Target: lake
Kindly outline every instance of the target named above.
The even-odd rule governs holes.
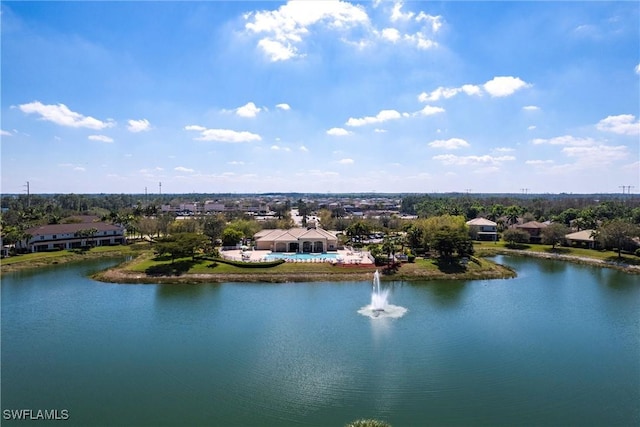
[[[519,272],[517,279],[383,284],[391,287],[389,303],[408,309],[402,318],[368,318],[357,313],[371,301],[371,282],[263,284],[127,285],[99,283],[86,278],[88,274],[116,263],[104,260],[5,274],[1,283],[2,393],[3,425],[30,425],[24,421],[10,422],[3,418],[7,410],[67,410],[69,419],[63,425],[169,426],[173,425],[246,426],[340,426],[359,418],[378,418],[397,427],[423,425],[532,425],[627,426],[640,423],[640,278],[614,270],[529,258],[496,257]]]

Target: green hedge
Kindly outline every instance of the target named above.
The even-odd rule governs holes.
[[[253,262],[235,261],[217,257],[210,257],[203,256],[199,257],[196,257],[196,259],[200,259],[234,266],[242,268],[269,268],[277,266],[284,263],[286,261],[282,259],[266,262]]]

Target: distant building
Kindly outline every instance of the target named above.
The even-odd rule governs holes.
[[[476,218],[471,220],[466,222],[466,223],[469,228],[472,238],[478,240],[493,241],[497,241],[497,223],[487,219],[483,218]]]
[[[102,222],[78,222],[80,223],[60,224],[53,224],[30,228],[25,231],[30,237],[21,241],[16,244],[16,249],[27,250],[30,252],[37,252],[50,250],[79,248],[87,246],[100,246],[122,244],[126,243],[125,230],[123,226],[110,224]]]
[[[204,211],[205,213],[218,212],[224,212],[226,209],[224,203],[210,201],[206,201],[204,205]]]

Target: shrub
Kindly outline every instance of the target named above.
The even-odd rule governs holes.
[[[640,248],[639,248],[635,250],[635,256],[636,256],[640,257]]]
[[[219,263],[226,264],[242,268],[268,268],[277,266],[286,262],[285,260],[281,259],[268,262],[249,262],[229,260],[224,258],[202,257],[195,257],[198,259],[202,259],[212,261],[215,263]]]
[[[529,233],[523,230],[515,228],[511,228],[504,231],[502,237],[502,239],[512,245],[519,244],[528,243],[530,239]]]

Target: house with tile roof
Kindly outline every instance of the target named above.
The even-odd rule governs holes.
[[[467,226],[469,227],[469,231],[472,238],[478,240],[493,241],[497,241],[497,223],[487,219],[483,218],[476,218],[466,222]]]
[[[542,231],[549,225],[546,223],[542,223],[535,221],[530,221],[523,224],[517,224],[513,227],[526,231],[530,236],[530,243],[540,243],[542,238]]]
[[[567,244],[571,246],[583,246],[592,249],[596,247],[597,243],[595,238],[593,229],[587,229],[567,234],[565,237]]]

